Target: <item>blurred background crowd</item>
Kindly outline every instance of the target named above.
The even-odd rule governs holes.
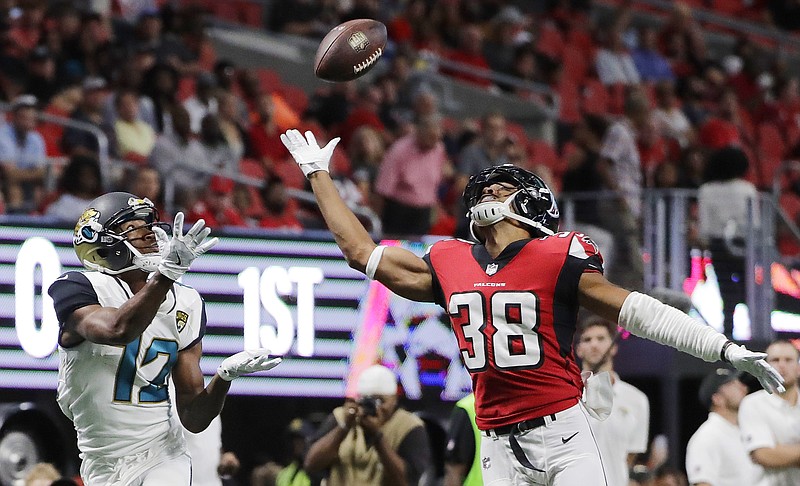
[[[167,214],[181,209],[216,226],[260,227],[293,230],[322,227],[313,208],[292,195],[304,189],[304,180],[277,137],[288,128],[313,129],[321,141],[342,136],[332,169],[346,200],[375,214],[388,234],[467,235],[460,194],[469,175],[488,165],[510,162],[534,170],[560,192],[615,190],[637,217],[635,199],[644,188],[696,188],[718,176],[706,164],[713,151],[734,146],[747,156],[744,178],[760,189],[772,189],[781,162],[800,153],[800,84],[791,67],[791,49],[763,36],[709,30],[692,16],[693,6],[716,10],[717,14],[748,20],[761,29],[792,29],[800,8],[790,1],[752,2],[695,0],[675,3],[661,15],[661,27],[632,22],[634,12],[653,8],[631,2],[612,3],[613,14],[598,21],[590,2],[557,0],[536,2],[456,0],[441,1],[299,0],[268,2],[5,0],[0,8],[0,99],[7,101],[6,122],[0,130],[3,213],[44,215],[70,222],[80,214],[80,207],[106,188],[126,189],[158,202]],[[221,19],[317,40],[340,21],[361,17],[379,18],[388,26],[390,45],[374,76],[356,82],[321,85],[309,94],[268,67],[242,67],[218,56],[206,32],[211,22]],[[438,71],[491,92],[501,92],[557,108],[557,134],[548,140],[531,137],[522,125],[497,112],[460,120],[443,114],[437,94],[415,73],[431,67],[431,54],[443,62]],[[799,185],[792,176],[780,178],[782,207],[794,219],[800,211]],[[735,37],[733,50],[723,55],[709,51],[707,37],[722,33]],[[612,226],[586,207],[576,216],[599,226]],[[791,239],[783,238],[780,247],[786,255],[797,250]]]

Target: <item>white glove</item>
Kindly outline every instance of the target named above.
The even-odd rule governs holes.
[[[334,150],[340,139],[339,137],[330,140],[324,148],[320,148],[315,138],[314,134],[310,131],[305,131],[305,139],[297,129],[290,129],[284,134],[279,135],[281,140],[303,172],[306,177],[315,172],[320,171],[328,172],[329,163]]]
[[[153,227],[161,256],[161,260],[157,268],[158,272],[171,280],[176,281],[187,272],[192,261],[209,250],[219,242],[218,238],[206,239],[212,230],[206,227],[203,219],[198,220],[184,236],[183,231],[184,213],[178,212],[175,217],[173,227],[173,235],[170,239],[164,230],[156,226]]]
[[[758,379],[762,387],[770,393],[782,393],[786,390],[783,385],[784,381],[780,374],[769,364],[765,360],[767,353],[753,352],[741,345],[731,344],[725,351],[725,358],[738,370],[746,372],[752,375]]]
[[[225,359],[218,368],[217,373],[223,380],[230,381],[242,375],[262,371],[270,370],[279,364],[282,360],[278,357],[270,358],[268,350],[263,348],[255,350],[240,352]]]

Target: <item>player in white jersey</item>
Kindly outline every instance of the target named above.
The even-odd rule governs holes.
[[[650,407],[648,397],[635,387],[621,380],[613,368],[613,361],[618,349],[615,339],[617,335],[617,325],[610,321],[596,317],[592,317],[579,325],[576,352],[577,356],[582,359],[582,370],[594,373],[607,372],[611,374],[613,391],[613,404],[611,412],[607,419],[603,421],[590,417],[590,423],[596,439],[609,486],[627,486],[629,482],[629,471],[636,454],[646,452],[648,441]]]
[[[266,350],[244,351],[225,359],[206,388],[199,364],[206,321],[204,303],[197,291],[177,282],[194,260],[217,243],[201,219],[184,236],[182,212],[176,216],[171,239],[167,235],[151,201],[126,193],[107,193],[91,202],[75,227],[73,242],[78,257],[89,272],[68,272],[57,279],[49,289],[60,325],[58,404],[75,425],[82,460],[81,473],[85,485],[177,486],[191,484],[191,462],[181,428],[169,418],[176,412],[187,431],[202,432],[221,410],[232,379],[246,373],[270,369],[279,363],[280,358],[269,358]],[[167,382],[171,373],[176,389],[174,400],[169,396]]]

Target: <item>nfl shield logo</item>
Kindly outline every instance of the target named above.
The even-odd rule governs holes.
[[[494,275],[498,270],[498,265],[495,263],[491,263],[487,265],[486,269],[486,273],[489,277],[490,276]]]

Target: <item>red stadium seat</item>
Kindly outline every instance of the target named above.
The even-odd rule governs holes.
[[[507,120],[506,124],[506,128],[509,133],[517,138],[518,141],[524,145],[528,145],[528,136],[524,128],[521,124]]]
[[[256,28],[260,28],[264,26],[263,21],[264,13],[262,4],[263,3],[247,0],[237,2],[239,10],[240,18],[243,24]]]
[[[616,83],[608,87],[609,101],[609,113],[617,115],[622,115],[624,112],[625,99],[627,89],[626,85],[620,83]]]
[[[301,115],[305,112],[309,102],[308,96],[303,89],[293,85],[286,85],[281,88],[281,94],[288,104],[300,115]]]
[[[229,1],[217,1],[212,3],[212,11],[215,17],[231,22],[238,23],[240,22],[239,17],[239,12],[236,3],[228,0]]]
[[[562,56],[564,48],[564,38],[558,27],[551,22],[546,22],[541,25],[538,39],[536,43],[536,49],[540,52],[554,59],[560,59]]]
[[[559,179],[566,169],[566,166],[551,145],[545,141],[541,140],[531,140],[528,145],[529,152],[531,161],[536,164],[542,164],[548,167],[554,174]]]
[[[179,101],[183,101],[195,95],[195,81],[194,77],[188,76],[184,76],[179,80],[178,91],[177,96]]]
[[[577,83],[567,77],[563,76],[558,86],[559,104],[559,121],[569,124],[577,123],[581,118],[581,93]]]
[[[588,79],[581,93],[582,107],[582,111],[586,113],[598,115],[605,115],[609,113],[610,99],[609,94],[605,86],[598,79]]]
[[[583,83],[589,72],[589,60],[585,57],[584,52],[574,45],[568,44],[564,46],[562,62],[563,64],[563,76],[568,77],[579,85]]]
[[[771,187],[775,173],[782,163],[786,148],[784,141],[779,128],[775,124],[768,122],[763,122],[757,126],[757,136],[758,140],[757,153],[757,162],[759,186],[765,188]]]
[[[282,86],[282,80],[279,74],[272,70],[265,68],[257,68],[256,73],[259,79],[262,89],[268,92],[271,92],[280,90]]]

